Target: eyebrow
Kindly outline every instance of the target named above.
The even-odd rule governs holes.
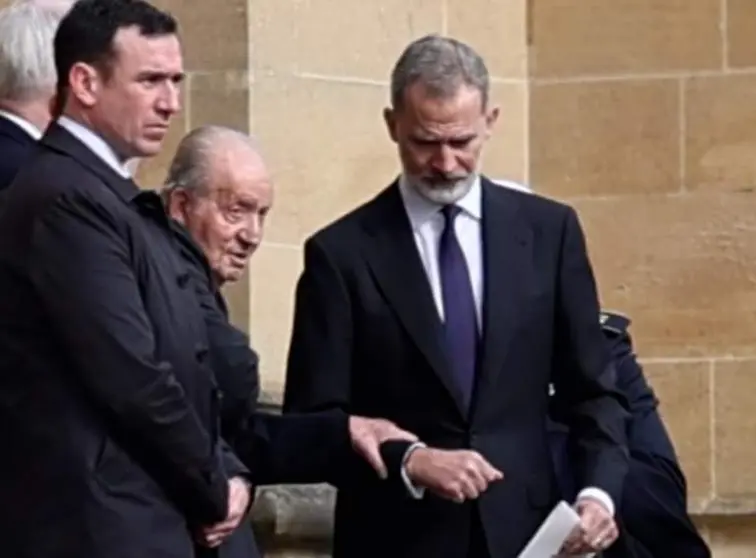
[[[144,70],[137,75],[140,80],[153,80],[160,81],[168,79],[175,83],[181,83],[184,79],[186,75],[182,72],[170,72],[154,70]]]

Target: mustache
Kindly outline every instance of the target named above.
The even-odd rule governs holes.
[[[461,175],[457,174],[452,174],[448,175],[444,174],[436,174],[423,176],[420,179],[428,183],[444,183],[455,182],[467,179],[470,175],[466,174]]]

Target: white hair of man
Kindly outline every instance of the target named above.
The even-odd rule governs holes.
[[[53,42],[56,31],[61,20],[73,4],[74,0],[18,0],[0,11],[0,102],[9,103],[18,103],[43,98],[48,101],[53,94],[57,78],[54,60]]]
[[[237,130],[227,127],[210,125],[196,128],[187,134],[181,141],[173,158],[162,190],[164,195],[169,195],[172,191],[180,189],[196,194],[204,194],[208,185],[211,173],[214,155],[227,152],[240,147],[248,150],[253,153],[260,154],[259,145],[256,139],[249,135]]]

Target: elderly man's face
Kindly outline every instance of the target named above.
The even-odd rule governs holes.
[[[169,201],[169,212],[173,218],[184,224],[203,250],[220,284],[237,281],[242,276],[250,257],[262,241],[266,216],[272,205],[273,197],[271,179],[263,161],[256,154],[251,156],[249,150],[236,152],[230,151],[217,157],[211,167],[210,180],[203,192],[174,191]]]

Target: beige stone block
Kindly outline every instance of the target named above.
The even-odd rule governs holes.
[[[446,0],[448,35],[471,44],[485,60],[490,74],[495,77],[508,78],[525,76],[527,71],[526,0]]]
[[[293,312],[295,286],[302,268],[302,256],[300,248],[292,246],[272,245],[264,243],[253,257],[250,269],[251,283],[251,306],[250,331],[252,345],[259,353],[261,360],[261,373],[262,389],[269,393],[282,393],[285,379],[285,369]]]
[[[722,41],[719,27],[722,0],[588,0],[538,0],[531,3],[531,73],[536,76],[565,76],[660,72],[720,68],[722,63]]]
[[[608,195],[678,191],[681,187],[679,85],[673,80],[538,84],[531,87],[530,112],[530,158],[531,182],[538,191],[562,197]]]
[[[229,127],[246,132],[250,130],[250,103],[252,83],[248,72],[220,72],[191,75],[189,81],[190,98],[189,107],[189,129],[205,125],[216,125]]]
[[[658,357],[734,355],[756,356],[756,291],[754,287],[756,242],[756,196],[745,194],[697,194],[678,196],[640,196],[595,200],[583,199],[573,203],[580,213],[604,306],[626,312],[633,320],[632,332],[640,357]]]
[[[752,442],[756,437],[756,416],[753,412],[754,403],[753,394],[756,389],[756,361],[716,362],[714,397],[716,490],[717,495],[725,498],[752,497],[756,492],[756,447]]]
[[[711,455],[712,451],[711,428],[711,407],[710,403],[711,383],[710,366],[708,362],[688,363],[648,363],[644,365],[644,371],[660,402],[659,411],[672,439],[688,484],[688,492],[691,502],[710,498],[712,491]]]
[[[171,13],[179,22],[186,67],[191,71],[211,71],[244,70],[248,68],[249,50],[246,0],[199,1],[177,0],[153,0],[153,4]]]
[[[728,61],[729,67],[749,67],[756,66],[756,36],[753,31],[753,24],[756,19],[756,4],[751,0],[726,0],[728,13],[727,22]]]
[[[334,76],[346,76],[376,80],[388,81],[392,67],[401,52],[410,41],[428,33],[442,31],[442,2],[438,0],[383,0],[379,2],[362,2],[351,0],[313,0],[306,2],[298,2],[275,0],[249,0],[250,32],[254,47],[254,61],[256,72],[310,73]]]
[[[237,282],[225,285],[222,290],[222,292],[228,311],[230,321],[238,328],[245,332],[249,333],[250,329],[251,311],[251,294],[252,284],[248,267],[243,275]]]
[[[756,76],[734,76],[689,79],[686,88],[686,182],[690,189],[726,190],[733,191],[753,188],[756,184],[756,114],[753,107],[756,96]]]
[[[722,517],[720,518],[713,518],[707,521],[710,543],[714,558],[752,558],[756,553],[756,519],[752,517]]]
[[[525,180],[527,172],[528,140],[528,92],[527,83],[493,83],[491,89],[491,102],[499,106],[500,110],[499,118],[490,140],[485,148],[482,167],[483,172],[495,179],[507,179],[521,182]]]
[[[268,240],[280,243],[297,244],[317,229],[375,195],[395,178],[399,168],[398,157],[385,129],[381,113],[388,95],[385,87],[362,84],[348,84],[322,80],[270,78],[256,81],[253,119],[255,134],[260,138],[277,185],[276,200],[269,222]]]

